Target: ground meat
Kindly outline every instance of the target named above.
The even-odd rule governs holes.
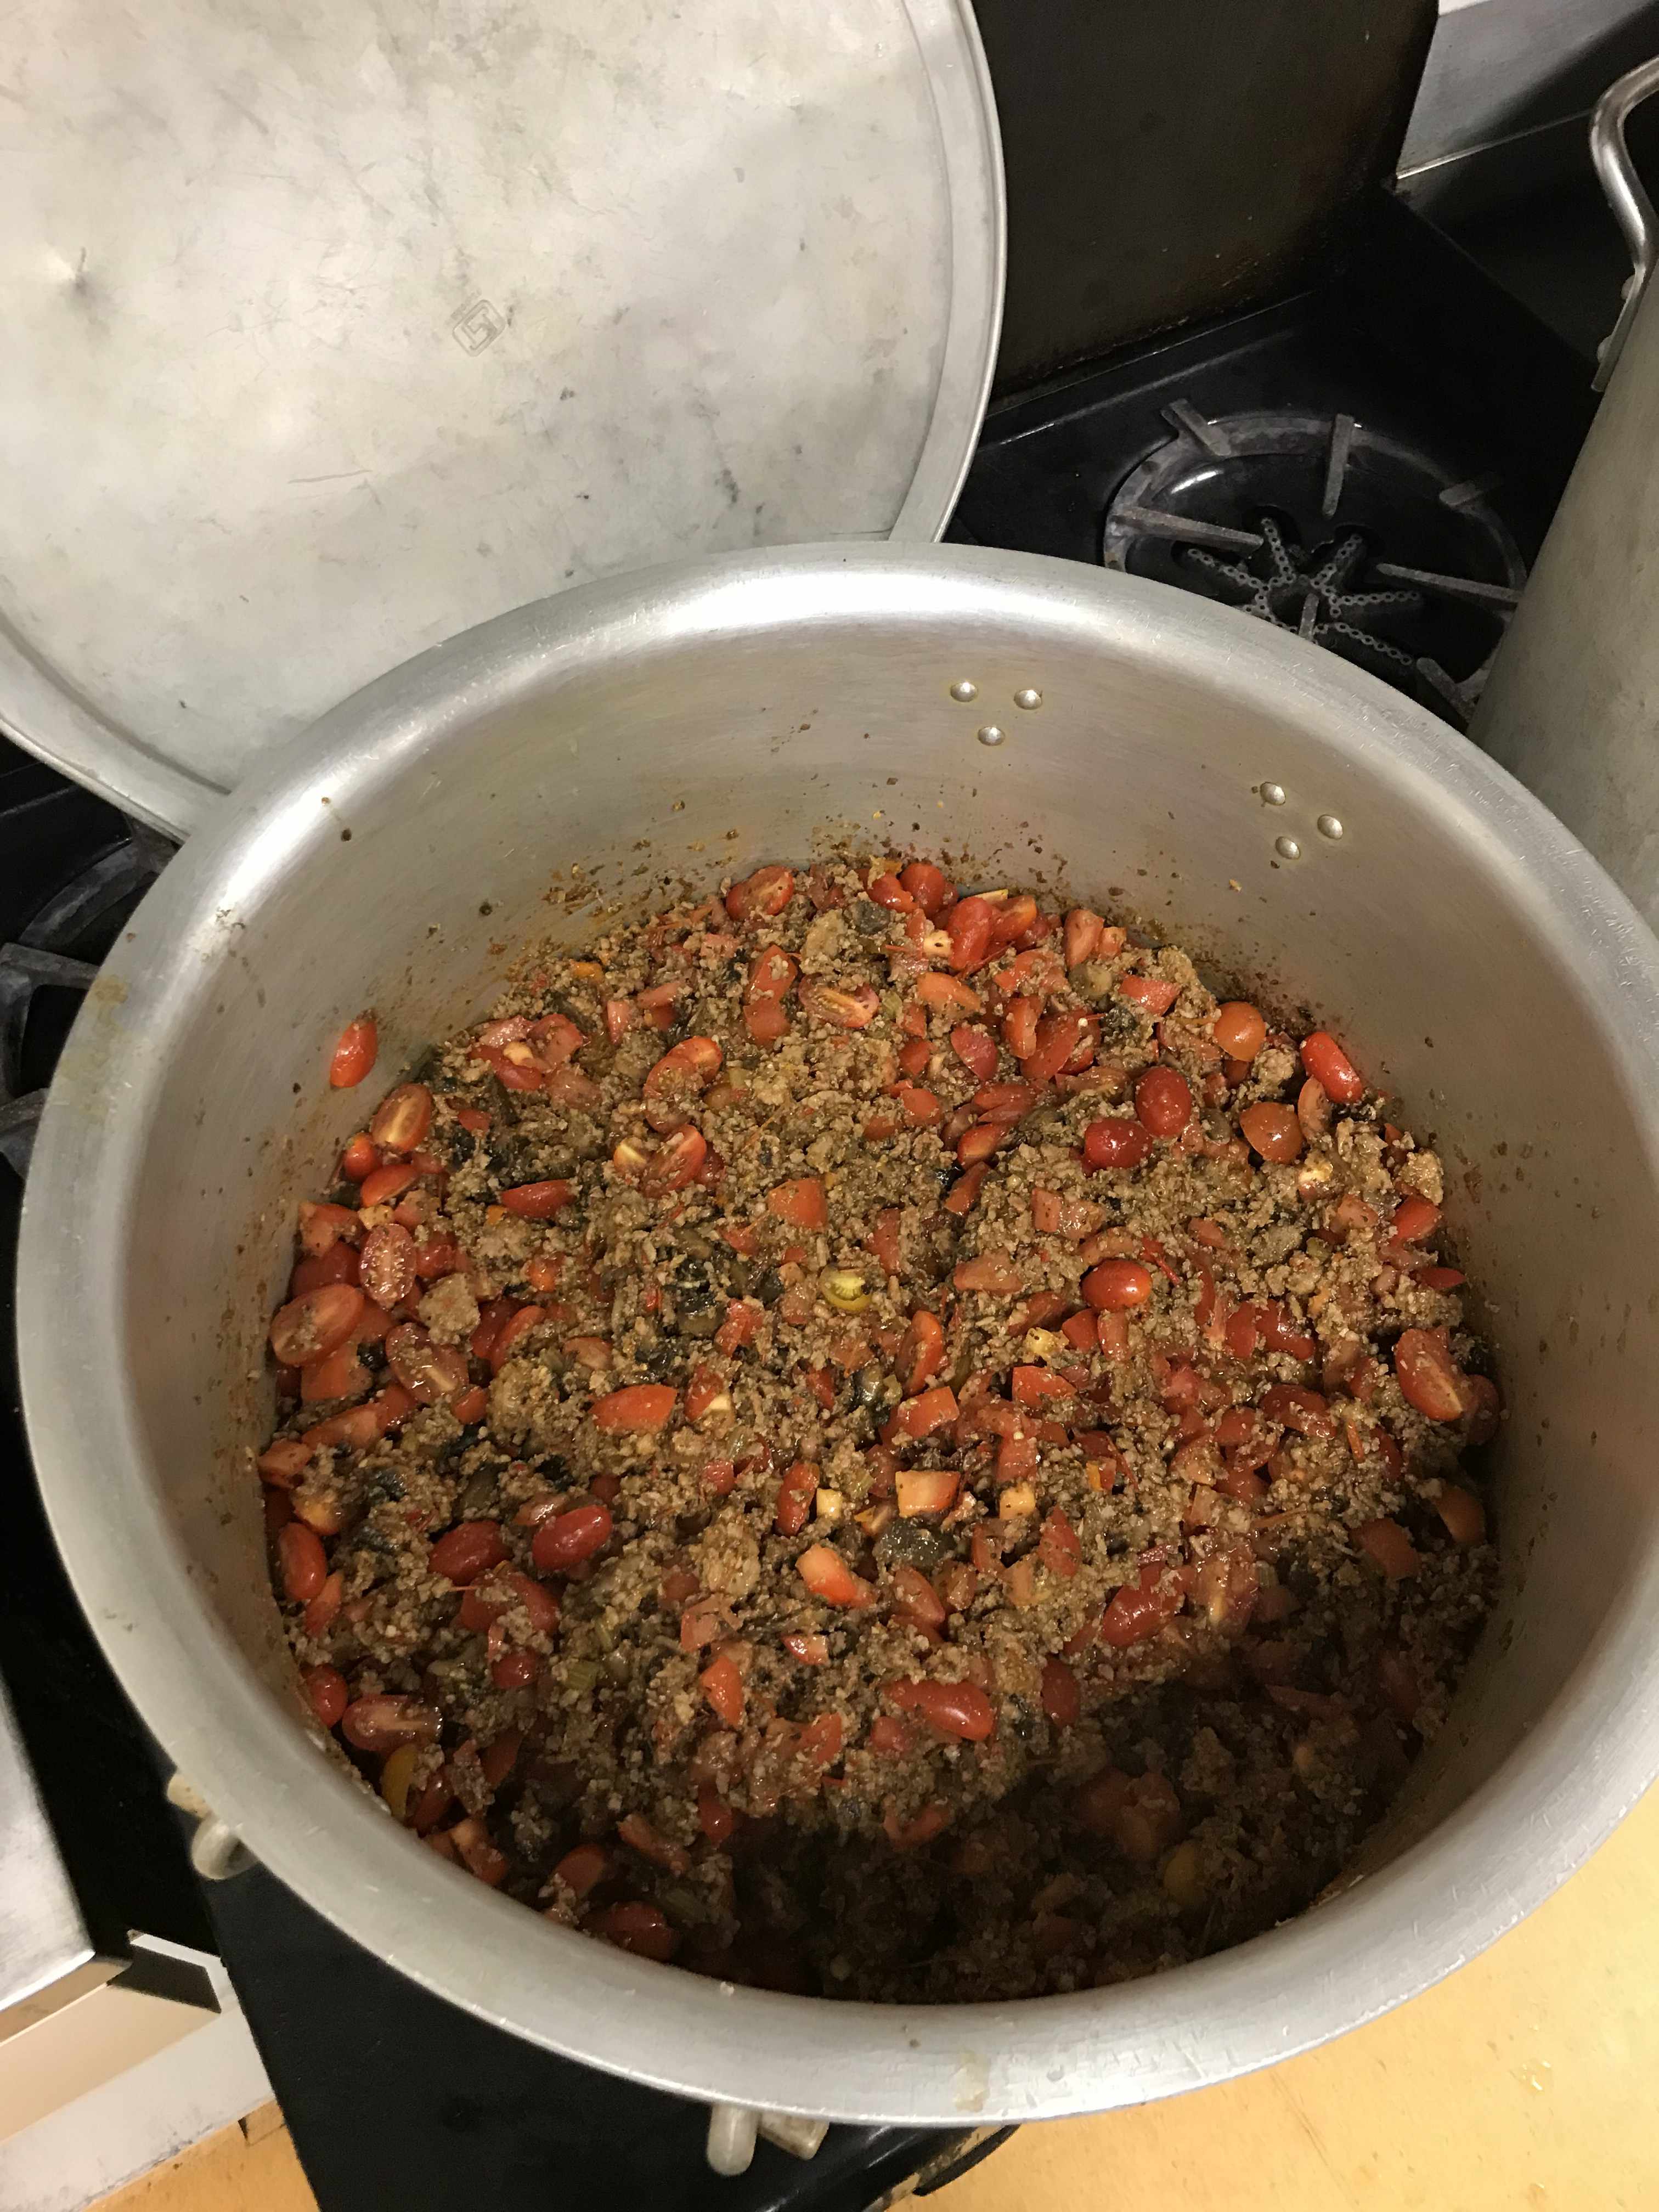
[[[260,1462],[283,1613],[318,1717],[392,1811],[442,1854],[559,1920],[699,1972],[776,1988],[900,2002],[994,1998],[1110,1984],[1217,1950],[1304,1906],[1338,1873],[1438,1726],[1488,1604],[1494,1558],[1465,1452],[1490,1440],[1499,1416],[1443,1243],[1439,1163],[1396,1125],[1326,1032],[1293,1041],[1243,1001],[1218,1006],[1183,952],[1008,890],[958,896],[935,866],[879,861],[757,873],[585,951],[527,958],[491,1020],[445,1047],[383,1101],[326,1200],[302,1208],[290,1297],[271,1324],[282,1421]]]

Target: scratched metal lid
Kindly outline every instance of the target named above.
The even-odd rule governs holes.
[[[842,536],[935,537],[947,519],[977,434],[996,344],[1002,289],[1002,179],[994,108],[968,0],[20,0],[9,16],[0,109],[0,726],[28,748],[152,822],[187,831],[254,759],[370,678],[452,633],[572,582],[670,556]]]

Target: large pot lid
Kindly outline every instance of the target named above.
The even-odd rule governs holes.
[[[0,354],[0,726],[38,754],[149,820],[187,831],[258,757],[372,678],[461,629],[568,583],[677,555],[842,536],[935,537],[946,521],[976,436],[995,350],[1002,289],[1002,184],[994,110],[968,0],[830,0],[798,9],[761,0],[23,0],[9,19],[9,83],[0,107],[0,192],[10,210],[0,270],[7,337]]]

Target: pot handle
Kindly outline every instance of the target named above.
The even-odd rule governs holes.
[[[216,1881],[228,1879],[255,1865],[258,1862],[228,1824],[214,1814],[201,1795],[182,1774],[175,1771],[167,1786],[166,1795],[169,1803],[193,1818],[196,1823],[188,1849],[191,1867],[201,1879]]]
[[[1616,365],[1659,253],[1659,217],[1631,161],[1625,137],[1626,122],[1632,110],[1659,89],[1659,58],[1637,67],[1618,80],[1600,97],[1589,127],[1590,154],[1597,175],[1631,252],[1633,272],[1623,288],[1621,308],[1613,329],[1599,347],[1593,389],[1604,390]]]

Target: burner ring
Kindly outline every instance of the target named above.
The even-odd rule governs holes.
[[[1102,564],[1150,576],[1224,602],[1340,653],[1465,726],[1526,578],[1525,564],[1506,525],[1486,499],[1493,483],[1458,478],[1426,454],[1350,416],[1267,410],[1207,419],[1186,399],[1164,408],[1171,433],[1120,483],[1102,518]]]

